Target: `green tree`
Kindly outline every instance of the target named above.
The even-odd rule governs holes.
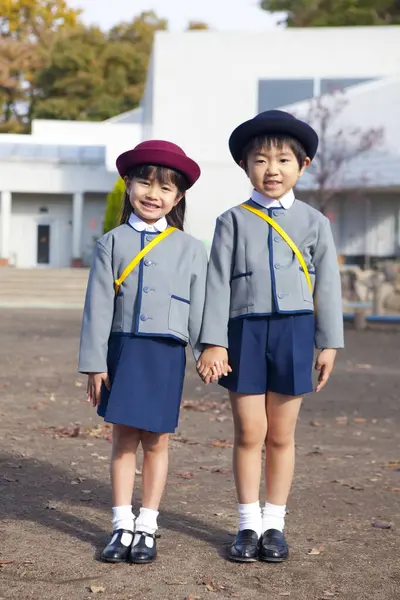
[[[119,24],[106,34],[97,28],[76,27],[69,35],[60,35],[55,43],[49,65],[38,74],[36,82],[37,96],[33,116],[38,118],[88,120],[104,120],[138,106],[142,96],[145,83],[149,57],[155,32],[168,26],[166,21],[158,19],[153,12],[144,12],[132,22]]]
[[[262,9],[272,12],[287,13],[283,22],[290,27],[316,27],[363,26],[394,25],[400,23],[400,0],[261,0],[260,5]]]
[[[114,187],[112,191],[108,194],[104,219],[104,233],[106,233],[112,229],[118,226],[122,212],[124,195],[125,191],[125,184],[121,177],[116,182]]]
[[[29,125],[35,100],[35,90],[34,81],[38,70],[45,65],[52,51],[55,36],[60,32],[74,27],[78,23],[80,11],[69,8],[64,0],[0,0],[0,131],[27,131]]]

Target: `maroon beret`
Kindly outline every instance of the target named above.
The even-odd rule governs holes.
[[[184,174],[188,182],[190,187],[197,181],[200,176],[201,171],[199,165],[187,156],[183,150],[178,146],[170,142],[159,140],[149,140],[141,143],[131,150],[125,152],[119,156],[116,161],[117,170],[123,179],[132,167],[145,164],[162,166],[176,170]]]

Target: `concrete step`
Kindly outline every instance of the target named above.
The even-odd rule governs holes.
[[[82,308],[84,301],[89,271],[88,269],[49,269],[45,268],[29,269],[18,269],[5,267],[0,269],[0,307],[7,307],[22,308],[26,307],[49,308]]]

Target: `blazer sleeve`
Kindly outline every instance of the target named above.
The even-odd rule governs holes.
[[[112,268],[112,258],[111,253],[99,240],[96,245],[88,282],[82,322],[79,356],[78,371],[82,373],[101,372],[107,372],[107,360],[108,342],[112,325],[114,310],[114,280]]]
[[[211,250],[207,276],[206,296],[201,337],[201,343],[206,344],[228,348],[228,325],[230,310],[231,279],[233,258],[234,232],[233,223],[221,215],[217,220]]]
[[[198,360],[203,350],[203,346],[200,342],[200,336],[205,299],[205,293],[208,257],[204,244],[200,243],[196,250],[193,262],[190,292],[190,308],[188,328],[189,330],[189,340],[195,360]]]
[[[344,333],[342,304],[341,281],[337,255],[329,220],[325,217],[320,227],[317,244],[314,253],[313,260],[315,267],[315,279],[314,300],[316,307],[315,347],[319,349],[332,348],[336,349],[344,347]]]

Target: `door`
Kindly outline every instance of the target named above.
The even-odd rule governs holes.
[[[37,228],[37,264],[50,264],[50,225],[41,225],[39,224]]]

